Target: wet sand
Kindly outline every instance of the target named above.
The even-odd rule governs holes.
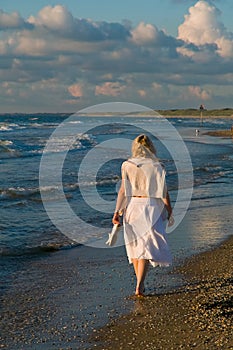
[[[187,260],[182,266],[174,269],[173,274],[182,274],[186,280],[185,286],[175,291],[162,295],[148,295],[143,298],[134,298],[134,312],[115,320],[96,332],[92,337],[93,348],[100,350],[123,349],[154,349],[158,350],[177,349],[199,349],[224,350],[233,349],[232,319],[233,313],[233,267],[232,263],[233,237],[232,237],[213,250],[196,255]]]
[[[18,267],[1,290],[0,349],[21,350],[105,349],[149,349],[153,350],[182,349],[233,349],[233,341],[230,327],[232,320],[232,253],[233,237],[218,248],[192,257],[181,266],[173,269],[167,274],[149,274],[150,286],[155,276],[160,279],[161,287],[155,281],[156,288],[149,289],[151,294],[144,298],[129,297],[134,289],[135,280],[132,267],[128,264],[123,247],[117,248],[113,254],[111,249],[78,248],[28,258],[12,257],[12,262]],[[177,283],[177,276],[183,276],[180,284],[165,294],[167,284]]]
[[[130,311],[132,301],[126,300],[124,296],[129,295],[132,287],[129,280],[131,269],[126,260],[124,247],[114,249],[114,255],[111,249],[97,249],[79,246],[75,248],[56,252],[30,256],[5,257],[0,260],[1,270],[8,271],[9,266],[14,267],[6,276],[4,280],[0,280],[0,349],[15,350],[38,350],[89,349],[93,347],[88,342],[88,338],[95,329],[104,326],[108,321],[116,316]],[[125,286],[123,282],[119,287],[119,281],[125,281]]]

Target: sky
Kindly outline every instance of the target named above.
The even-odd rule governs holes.
[[[95,104],[118,101],[136,103],[154,109],[197,108],[203,103],[207,109],[222,108],[233,108],[233,0],[227,0],[120,0],[111,2],[107,0],[66,0],[60,1],[39,0],[34,2],[10,0],[4,1],[0,0],[0,113],[75,112]]]

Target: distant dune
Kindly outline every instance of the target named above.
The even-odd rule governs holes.
[[[153,109],[143,112],[133,112],[129,113],[125,112],[109,111],[101,112],[103,111],[96,111],[96,113],[92,113],[66,112],[61,113],[57,112],[39,113],[41,112],[33,113],[0,113],[0,116],[8,116],[12,117],[17,116],[25,116],[30,115],[33,117],[39,117],[48,115],[52,117],[55,116],[68,117],[72,115],[85,116],[104,116],[121,115],[125,115],[135,117],[136,115],[141,116],[156,116],[161,115],[167,118],[171,117],[172,118],[178,117],[180,118],[201,117],[201,111],[198,109],[191,108],[189,109],[177,109],[159,110]],[[204,109],[202,112],[202,118],[233,118],[233,108],[224,108],[222,109],[216,109],[208,110]]]
[[[157,110],[158,113],[164,116],[169,117],[200,117],[202,112],[198,109],[172,109],[170,110]],[[232,117],[233,119],[233,108],[225,108],[223,109],[203,110],[202,113],[202,117],[205,118],[224,117],[224,118],[228,117]]]

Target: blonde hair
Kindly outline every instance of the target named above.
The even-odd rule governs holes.
[[[132,145],[132,157],[142,157],[156,158],[156,150],[150,138],[146,135],[145,134],[141,134],[134,139]]]

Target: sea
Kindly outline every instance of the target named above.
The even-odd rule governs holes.
[[[43,113],[45,114],[0,114],[0,258],[2,267],[0,271],[1,293],[14,286],[14,282],[11,277],[20,271],[20,266],[29,266],[31,262],[39,259],[41,266],[47,258],[55,261],[59,253],[64,255],[68,253],[81,257],[84,274],[91,262],[94,266],[93,273],[97,277],[98,271],[97,265],[102,261],[106,263],[103,257],[103,250],[114,263],[125,258],[124,247],[109,248],[104,243],[111,228],[111,220],[120,183],[122,162],[130,156],[130,143],[140,133],[145,132],[150,135],[156,147],[158,157],[164,165],[167,175],[167,184],[173,206],[179,196],[179,191],[186,190],[187,195],[184,213],[178,213],[179,222],[173,231],[167,235],[173,256],[174,264],[178,264],[189,256],[213,248],[232,234],[231,228],[233,201],[233,140],[229,138],[208,136],[207,131],[223,130],[230,129],[233,122],[232,118],[170,118],[165,120],[161,138],[158,118],[151,116],[77,115]],[[181,143],[174,153],[173,145],[166,142],[166,128],[171,128]],[[158,292],[177,286],[181,282],[168,279],[163,271],[159,274],[165,276]],[[60,137],[59,132],[65,124],[72,136],[65,131]],[[95,289],[99,290],[98,278],[93,278]],[[185,164],[182,163],[182,157],[186,157]],[[94,255],[89,251],[99,251]]]

